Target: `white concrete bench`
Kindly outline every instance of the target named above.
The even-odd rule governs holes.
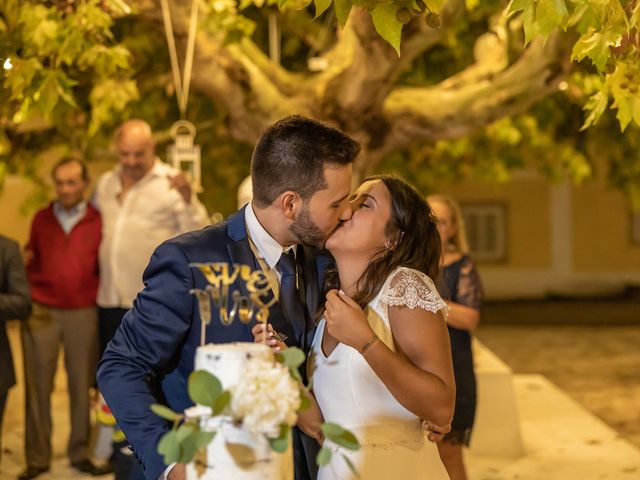
[[[500,456],[515,458],[523,455],[524,451],[514,390],[512,370],[500,359],[474,337],[472,348],[474,355],[475,370],[477,379],[478,401],[475,424],[471,440],[470,450],[475,455]]]

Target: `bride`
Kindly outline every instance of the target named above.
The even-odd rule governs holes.
[[[340,480],[357,478],[343,457],[348,458],[361,478],[368,480],[399,478],[435,480],[448,478],[435,444],[429,441],[421,426],[421,419],[440,426],[450,423],[454,407],[455,388],[448,335],[445,321],[446,303],[440,298],[432,279],[437,278],[440,255],[440,243],[435,220],[428,205],[412,187],[400,179],[386,175],[368,178],[352,196],[353,217],[341,225],[327,241],[326,246],[335,259],[337,269],[328,273],[325,281],[326,301],[317,329],[309,361],[316,405],[301,415],[298,426],[317,438],[333,451],[330,463],[320,468],[318,480]],[[359,451],[352,452],[321,438],[319,425],[323,420],[341,425],[355,433],[362,447]]]

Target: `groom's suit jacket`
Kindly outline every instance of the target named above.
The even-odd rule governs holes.
[[[98,372],[98,386],[130,443],[147,479],[154,480],[167,468],[157,450],[158,440],[171,427],[149,409],[152,403],[162,403],[179,412],[192,405],[187,392],[187,380],[194,367],[195,350],[200,344],[201,325],[197,300],[189,291],[194,288],[204,289],[208,284],[199,270],[188,267],[193,262],[222,262],[246,264],[255,269],[261,268],[251,249],[246,231],[244,208],[225,221],[202,230],[185,234],[165,242],[156,249],[143,275],[144,285],[100,361]],[[321,300],[322,279],[329,258],[315,250],[299,246],[297,255],[302,263],[307,315],[296,326],[285,318],[279,303],[271,307],[269,319],[275,330],[286,335],[289,346],[310,347],[314,332],[314,315]],[[212,320],[206,330],[206,343],[252,342],[251,325],[245,325],[237,320],[229,326],[222,325],[216,310],[212,305]],[[318,443],[296,430],[293,437],[296,480],[315,479],[315,457]],[[230,288],[247,294],[244,282],[238,282]]]

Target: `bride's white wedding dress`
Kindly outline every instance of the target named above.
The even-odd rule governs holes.
[[[326,322],[322,319],[318,326],[313,344],[311,361],[314,393],[325,420],[336,423],[353,431],[363,447],[358,451],[352,452],[325,440],[325,445],[333,451],[330,463],[320,469],[318,480],[340,480],[356,478],[344,459],[343,454],[354,464],[361,480],[375,480],[407,479],[416,480],[440,480],[449,478],[439,456],[436,444],[428,440],[418,417],[406,409],[396,400],[357,350],[340,343],[327,357],[321,348]],[[369,323],[382,342],[395,352],[395,346],[388,315],[388,306],[403,306],[436,312],[447,308],[429,277],[416,270],[400,267],[391,274],[374,300],[370,301],[367,315]]]

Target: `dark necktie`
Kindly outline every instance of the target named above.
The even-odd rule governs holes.
[[[281,274],[280,285],[280,303],[285,318],[292,326],[295,333],[298,345],[301,345],[303,335],[305,328],[305,311],[297,285],[296,263],[294,251],[290,250],[282,253],[277,265],[278,270]]]

